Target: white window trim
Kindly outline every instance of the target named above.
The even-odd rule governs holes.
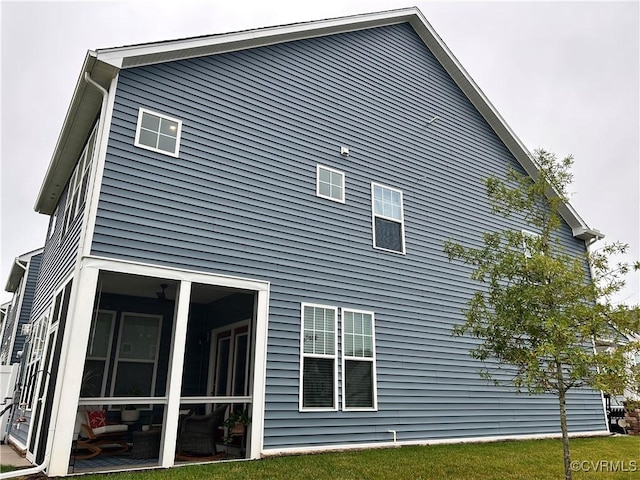
[[[344,172],[325,166],[326,165],[317,164],[316,171],[316,196],[340,203],[345,204],[346,180],[346,176]],[[324,195],[320,193],[320,169],[328,170],[329,171],[341,175],[342,179],[342,192],[340,198],[336,198],[329,195]]]
[[[334,306],[319,304],[301,302],[300,307],[300,347],[299,376],[299,412],[327,411],[338,411],[338,344],[337,340],[338,324],[338,307]],[[333,402],[333,407],[303,407],[304,395],[303,389],[304,387],[304,372],[303,363],[305,357],[316,358],[323,358],[327,359],[332,358],[334,361],[334,380],[333,391],[334,395]],[[304,354],[304,311],[306,307],[312,307],[321,308],[334,311],[334,355]]]
[[[377,379],[376,368],[377,364],[376,357],[375,322],[375,315],[373,311],[360,310],[349,308],[341,308],[341,323],[342,321],[341,335],[342,355],[341,364],[343,392],[342,399],[342,411],[378,411],[377,392]],[[372,362],[372,380],[373,390],[372,394],[373,402],[373,407],[348,407],[346,404],[346,372],[345,368],[346,360],[364,361],[368,361]],[[344,320],[345,316],[345,312],[359,313],[364,314],[371,315],[372,327],[372,346],[373,348],[372,357],[364,357],[348,356],[344,354],[345,336]]]
[[[157,374],[160,347],[160,343],[162,336],[162,330],[163,316],[154,314],[146,314],[135,312],[124,312],[123,310],[120,317],[119,330],[115,354],[114,361],[114,366],[111,379],[110,396],[114,396],[119,365],[121,359],[120,354],[121,342],[125,316],[129,315],[138,317],[157,318],[159,321],[159,326],[157,336],[157,340],[155,353],[155,357],[153,361],[153,370],[151,384],[151,391],[148,395],[145,391],[142,397],[155,397],[156,380]],[[151,360],[129,359],[124,358],[122,362],[141,363],[151,363]]]
[[[182,125],[182,121],[178,119],[141,107],[139,108],[134,145],[137,147],[178,158],[180,149]],[[172,152],[153,147],[140,143],[139,140],[143,115],[144,113],[177,123],[176,141],[175,150]]]
[[[371,182],[371,204],[372,226],[372,244],[374,249],[397,254],[405,255],[406,253],[405,226],[404,215],[404,205],[403,192],[399,189],[375,182]],[[394,222],[398,222],[398,219],[393,218],[381,215],[375,213],[375,203],[374,190],[376,186],[397,192],[399,193],[400,197],[400,222],[399,220],[401,231],[402,251],[388,249],[376,246],[376,238],[375,219],[378,217]]]
[[[89,173],[93,158],[93,152],[95,148],[95,137],[97,134],[97,128],[98,124],[96,123],[87,140],[76,164],[67,186],[67,194],[62,219],[63,224],[60,239],[63,238],[76,218],[80,209],[86,202],[86,198],[80,198],[82,195],[82,185],[85,178]],[[59,207],[56,211],[56,217],[59,213]],[[85,179],[88,183],[89,178]],[[52,235],[55,227],[51,232]]]
[[[540,234],[536,233],[527,230],[521,229],[522,239],[522,243],[523,253],[525,258],[532,258],[532,252],[528,245],[526,240],[527,238],[538,239],[540,238]]]
[[[53,213],[50,218],[48,230],[46,240],[50,240],[53,235],[54,235],[58,221],[59,205],[58,205]]]
[[[111,317],[111,324],[109,333],[109,337],[107,345],[107,356],[105,357],[91,355],[88,351],[86,355],[86,360],[90,360],[105,361],[102,376],[102,382],[100,386],[100,395],[98,396],[104,397],[108,378],[108,369],[113,347],[113,341],[117,312],[113,310],[109,310],[99,309],[96,314],[109,314]],[[91,335],[92,330],[90,329],[89,335],[90,335],[87,346],[92,342]],[[93,328],[93,321],[92,326]]]
[[[238,338],[244,335],[248,336],[248,341],[247,362],[245,374],[245,390],[249,388],[249,379],[251,370],[250,361],[251,342],[252,338],[251,321],[249,318],[244,320],[235,322],[219,327],[215,328],[210,331],[211,336],[210,349],[210,358],[214,360],[214,367],[217,367],[219,348],[218,342],[213,341],[219,333],[231,330],[234,334],[231,335],[235,342],[234,348],[237,347]],[[216,396],[216,377],[217,369],[212,367],[209,372],[208,377],[208,391],[213,392]],[[234,357],[228,366],[228,379],[227,388],[232,391],[231,376],[231,372],[236,369]],[[242,329],[240,328],[247,327],[247,331],[240,334],[235,334],[235,330]],[[231,393],[229,396],[233,396]]]
[[[44,357],[44,351],[47,337],[46,335],[51,323],[49,318],[51,311],[51,306],[36,320],[32,324],[31,332],[29,336],[29,349],[27,353],[28,357],[23,367],[25,371],[25,376],[23,379],[23,389],[21,393],[20,404],[21,409],[24,405],[25,410],[31,411],[34,403],[34,396],[38,382],[38,373],[41,369],[41,363]]]

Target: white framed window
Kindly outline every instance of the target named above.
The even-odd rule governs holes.
[[[81,154],[69,181],[67,189],[67,195],[62,218],[62,232],[61,237],[64,236],[86,200],[86,193],[88,186],[90,166],[91,167],[97,129],[97,124],[96,124]],[[52,235],[55,228],[55,223],[53,227],[50,231]]]
[[[123,312],[121,318],[115,362],[111,387],[111,396],[154,396],[155,384],[159,350],[162,315],[155,315]]]
[[[403,196],[401,191],[396,189],[372,182],[371,186],[372,190],[372,214],[373,244],[374,248],[405,254],[403,203]]]
[[[59,207],[58,205],[53,213],[50,218],[48,230],[46,239],[49,240],[53,235],[55,231],[57,223]]]
[[[337,315],[338,307],[301,303],[301,327],[300,394],[300,411],[319,410],[337,410]]]
[[[317,182],[316,195],[319,197],[326,198],[341,203],[345,203],[345,174],[340,171],[324,166],[317,164]]]
[[[377,410],[377,390],[375,353],[374,312],[346,309],[342,308],[342,364],[343,410]]]
[[[175,157],[178,157],[180,144],[182,121],[159,113],[153,112],[144,108],[140,108],[138,117],[135,141],[135,146]]]
[[[24,365],[23,388],[21,394],[20,403],[28,409],[32,409],[34,402],[34,392],[39,371],[40,371],[45,345],[47,331],[49,327],[49,314],[48,311],[32,323],[31,330],[28,339],[28,356]]]
[[[540,235],[536,233],[529,231],[525,230],[521,230],[522,238],[522,245],[523,251],[525,258],[531,258],[533,254],[536,250],[539,250],[538,243],[540,239]]]
[[[105,396],[109,359],[111,354],[116,313],[116,311],[98,310],[95,314],[91,325],[86,355],[85,366],[82,382],[80,397],[101,397]]]

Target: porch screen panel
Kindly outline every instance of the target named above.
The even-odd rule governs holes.
[[[106,383],[108,360],[111,351],[115,312],[99,311],[95,316],[90,332],[87,350],[87,357],[82,382],[81,397],[95,397],[104,396]]]
[[[216,388],[215,395],[224,396],[228,394],[227,390],[228,378],[230,345],[231,337],[220,338],[218,344],[218,365],[216,383]]]
[[[233,395],[248,395],[247,374],[248,350],[248,334],[236,335],[235,364],[234,369],[236,373],[233,379]]]
[[[161,316],[129,314],[125,313],[122,318],[118,350],[117,368],[114,381],[113,392],[114,396],[154,396],[155,376],[158,355],[158,346],[160,339]]]

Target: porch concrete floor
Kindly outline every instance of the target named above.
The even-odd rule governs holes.
[[[9,445],[5,444],[0,444],[0,464],[5,465],[17,467],[29,467],[34,466],[13,448]]]

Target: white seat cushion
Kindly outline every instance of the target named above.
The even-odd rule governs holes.
[[[95,435],[101,435],[107,433],[124,432],[128,430],[128,425],[120,424],[115,425],[108,425],[100,427],[94,428],[92,429]]]

